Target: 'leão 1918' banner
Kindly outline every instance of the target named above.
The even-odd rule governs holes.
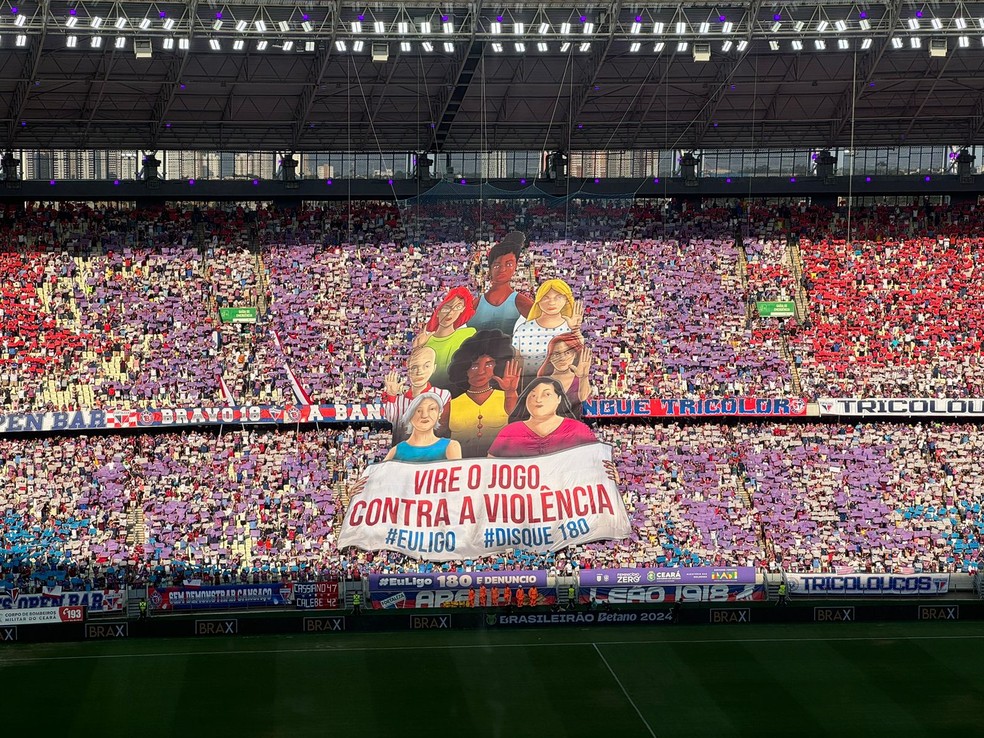
[[[611,460],[611,447],[598,442],[562,451],[525,459],[475,459],[422,463],[386,462],[369,466],[357,486],[362,490],[351,499],[339,539],[339,547],[354,546],[367,550],[389,550],[426,560],[442,561],[485,556],[510,550],[557,551],[569,546],[602,539],[625,538],[630,534],[630,525],[620,496],[606,466]]]

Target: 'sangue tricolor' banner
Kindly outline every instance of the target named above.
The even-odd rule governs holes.
[[[544,571],[526,571],[514,570],[429,574],[378,574],[369,576],[369,598],[373,609],[434,608],[471,605],[476,606],[495,606],[505,604],[505,590],[510,589],[510,603],[515,602],[514,595],[520,588],[526,593],[525,604],[529,604],[529,591],[534,587],[537,594],[536,605],[551,605],[556,603],[556,588],[548,585],[548,573]],[[486,593],[485,603],[480,600],[480,592],[484,586]]]
[[[580,569],[577,574],[580,587],[601,586],[608,586],[612,587],[623,586],[627,587],[652,584],[705,584],[712,583],[753,584],[757,581],[754,567],[666,567],[662,568],[602,569]]]
[[[529,459],[475,459],[422,463],[385,462],[368,467],[361,481],[365,488],[349,502],[338,543],[339,547],[355,546],[365,550],[391,550],[419,559],[441,561],[479,557],[511,550],[557,551],[573,544],[629,536],[630,526],[620,494],[604,466],[611,458],[611,448],[598,442]]]
[[[820,398],[818,403],[821,416],[903,417],[912,416],[977,416],[984,417],[984,398]]]
[[[149,599],[153,608],[159,610],[225,609],[283,605],[290,604],[293,598],[293,583],[272,583],[192,587],[149,588]]]
[[[840,596],[855,597],[878,596],[919,596],[940,595],[948,593],[949,574],[919,574],[911,575],[889,574],[859,574],[843,575],[821,574],[785,574],[790,596]]]
[[[599,399],[583,402],[583,416],[588,418],[631,417],[708,417],[731,416],[775,417],[801,417],[807,415],[807,401],[801,398],[790,398],[772,399],[749,397],[726,397],[711,399]]]

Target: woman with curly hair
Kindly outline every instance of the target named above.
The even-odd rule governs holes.
[[[470,324],[478,330],[499,330],[508,336],[512,335],[515,326],[518,321],[527,317],[533,303],[530,297],[513,289],[512,284],[521,252],[526,242],[525,233],[514,231],[507,234],[501,241],[491,248],[487,257],[489,289],[480,297],[474,318]]]
[[[487,455],[489,446],[508,421],[509,414],[516,408],[521,365],[514,357],[509,338],[499,331],[481,331],[464,341],[456,352],[448,369],[448,378],[454,396],[450,403],[449,424],[451,438],[461,444],[462,458],[481,458]]]

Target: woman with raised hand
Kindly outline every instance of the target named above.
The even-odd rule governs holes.
[[[488,456],[495,458],[511,458],[537,456],[565,450],[596,441],[595,435],[587,425],[575,419],[563,388],[558,380],[548,377],[538,377],[526,388],[510,418],[510,423],[502,429],[489,449]]]
[[[593,356],[580,335],[568,332],[556,336],[549,342],[547,356],[537,373],[539,377],[547,376],[560,381],[572,410],[573,417],[581,418],[581,403],[588,400],[594,393],[594,388],[591,384],[589,375]]]

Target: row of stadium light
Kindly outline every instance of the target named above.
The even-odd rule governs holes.
[[[536,34],[543,36],[593,35],[602,32],[602,23],[586,15],[572,16],[571,20],[551,24],[543,16],[528,22],[498,15],[493,18],[480,18],[477,32],[491,36]],[[628,36],[682,36],[709,37],[735,34],[747,36],[748,29],[722,15],[696,23],[687,20],[651,21],[637,14],[631,22],[619,23],[624,34],[626,25]],[[407,17],[390,22],[373,19],[363,13],[338,28],[347,28],[352,35],[453,35],[456,30],[454,18],[447,14],[413,21]],[[113,18],[96,15],[81,18],[76,8],[70,8],[64,20],[64,27],[69,30],[114,28],[119,31],[133,31],[174,33],[187,25],[186,20],[179,21],[160,10],[158,18],[144,17],[138,20],[119,15]],[[862,34],[872,29],[872,22],[865,11],[860,11],[857,18],[798,20],[784,18],[781,12],[773,13],[771,25],[765,20],[759,22],[774,34]],[[222,11],[217,11],[209,24],[212,31],[247,35],[273,33],[314,32],[316,27],[307,13],[299,14],[300,22],[256,18],[252,20],[226,18]],[[952,18],[924,17],[924,12],[918,9],[912,17],[900,19],[901,31],[957,32],[967,30],[974,24],[984,31],[984,17],[969,19],[960,15]],[[29,17],[11,5],[14,27],[25,28]]]
[[[264,39],[253,41],[210,38],[207,45],[211,51],[247,51],[247,43],[254,51],[312,52],[316,51],[316,41],[281,40],[272,42]],[[492,42],[489,47],[496,54],[512,51],[520,54],[529,52],[548,53],[555,49],[562,53],[591,51],[591,42],[566,42],[552,45],[546,42],[513,41],[508,43]],[[795,39],[789,42],[788,49],[792,51],[848,51],[855,48],[864,51],[874,46],[872,38],[863,38],[854,46],[850,39],[841,38],[834,40],[820,39]],[[117,50],[127,49],[129,37],[119,36],[107,38],[97,35],[89,36],[67,35],[65,39],[67,49],[101,49],[110,45]],[[684,53],[691,49],[691,43],[687,41],[669,42],[657,41],[651,46],[636,42],[630,42],[629,53],[661,53],[668,50]],[[359,39],[335,39],[335,51],[341,53],[350,52],[359,53],[368,51],[367,43]],[[890,45],[893,50],[929,48],[921,37],[914,36],[905,38],[892,37]],[[160,48],[166,51],[180,50],[187,51],[191,49],[191,39],[184,37],[166,37],[160,40]],[[440,51],[453,54],[456,48],[454,42],[448,41],[441,43],[422,41],[418,46],[425,54]],[[721,43],[719,49],[721,53],[744,52],[750,43],[743,39],[736,42],[727,39]],[[28,34],[17,34],[14,38],[14,46],[27,47]],[[968,48],[972,45],[970,36],[958,36],[957,48]],[[401,53],[412,53],[415,44],[403,40],[399,45]],[[768,42],[772,51],[782,51],[781,42],[774,40]],[[979,40],[984,48],[984,35]]]

